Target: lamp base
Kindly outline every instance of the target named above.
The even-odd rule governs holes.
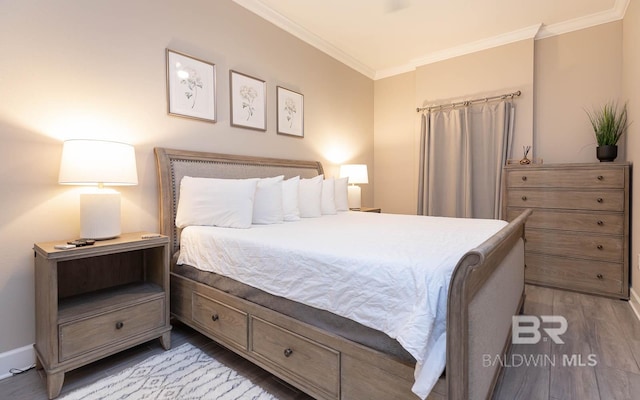
[[[348,188],[348,203],[349,209],[356,210],[360,210],[361,206],[361,189],[359,186],[353,185],[349,185]]]
[[[104,240],[114,238],[121,234],[121,215],[120,210],[121,206],[120,193],[110,190],[97,193],[84,193],[80,195],[80,238],[85,239]]]

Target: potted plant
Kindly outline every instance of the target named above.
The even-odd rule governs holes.
[[[629,125],[627,114],[627,107],[626,102],[621,111],[619,111],[617,103],[613,102],[609,102],[599,109],[595,109],[591,112],[587,111],[588,116],[592,125],[598,145],[597,150],[597,158],[602,162],[613,162],[617,156],[617,142],[627,129]]]

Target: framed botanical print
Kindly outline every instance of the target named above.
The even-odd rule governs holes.
[[[168,114],[211,122],[216,122],[216,65],[169,49],[166,49]]]
[[[304,137],[304,96],[301,94],[279,86],[277,88],[277,133],[282,134],[300,137]]]
[[[266,106],[266,82],[264,81],[236,71],[230,70],[230,83],[231,125],[251,129],[266,131],[267,127]]]

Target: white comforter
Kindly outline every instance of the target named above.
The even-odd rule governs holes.
[[[337,314],[383,332],[396,339],[417,361],[413,391],[423,399],[427,396],[444,370],[446,354],[445,332],[448,285],[454,268],[462,256],[505,226],[507,222],[496,220],[462,219],[354,212],[346,212],[277,225],[254,225],[249,229],[237,229],[195,226],[184,229],[181,238],[181,250],[178,262],[227,276],[270,293]]]

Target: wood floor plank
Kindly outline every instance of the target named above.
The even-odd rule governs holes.
[[[551,353],[555,364],[551,366],[550,373],[550,396],[555,399],[574,400],[599,400],[600,398],[597,383],[594,362],[590,357],[592,353],[589,343],[578,339],[563,337],[565,344],[551,344]]]
[[[637,400],[640,395],[640,375],[634,374],[628,372],[606,367],[597,367],[596,372],[601,399],[605,400]]]

